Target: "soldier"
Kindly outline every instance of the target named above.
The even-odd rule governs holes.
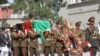
[[[44,48],[44,52],[45,56],[49,56],[49,52],[51,55],[52,56],[54,56],[54,51],[53,53],[54,50],[52,44],[53,44],[52,40],[53,42],[53,34],[51,37],[51,33],[49,31],[45,31],[44,33],[45,39]]]
[[[56,51],[58,54],[58,56],[62,56],[62,49],[63,45],[62,44],[63,41],[62,38],[63,40],[62,35],[62,24],[61,26],[62,22],[60,21],[59,21],[55,24],[57,24],[57,28],[56,35],[57,40],[56,45]]]
[[[88,23],[89,21],[89,26],[86,30],[86,39],[90,44],[87,45],[90,47],[90,56],[96,56],[97,51],[99,46],[98,34],[98,30],[96,26],[94,26],[95,21],[95,17],[91,17],[90,19],[89,17]]]
[[[21,39],[21,50],[22,56],[28,56],[28,36],[27,38],[25,34],[22,30],[19,34],[19,36]]]
[[[19,26],[20,27],[19,34],[21,47],[20,50],[21,48],[20,52],[21,51],[22,56],[28,56],[28,39],[30,38],[27,37],[27,33],[25,33],[25,28],[22,22]]]
[[[36,55],[34,56],[40,56],[39,48],[38,39],[39,35],[35,33],[37,32],[33,31],[35,30],[31,31],[30,31],[27,33],[29,38],[30,38],[29,44],[29,48],[30,56]]]
[[[64,49],[64,54],[67,56],[69,56],[69,53],[74,56],[77,56],[77,52],[75,40],[74,38],[75,38],[74,28],[72,26],[70,22],[66,21],[64,23],[64,29],[63,30],[64,36],[65,40],[64,38],[65,42],[65,45],[66,49]]]
[[[69,54],[71,43],[68,35],[69,33],[68,21],[64,21],[63,31],[64,41],[64,50],[63,48],[64,54],[65,56],[69,56]]]
[[[52,40],[51,41],[51,55],[54,56],[55,50],[56,49],[55,46],[57,37],[56,36],[56,30],[51,30],[51,32],[50,32]]]
[[[14,56],[19,56],[19,52],[20,42],[17,30],[16,31],[16,26],[13,26],[13,28],[11,34],[12,41],[13,45],[12,43],[13,47],[13,50]]]
[[[84,30],[80,29],[81,23],[81,21],[77,22],[76,21],[75,27],[76,25],[75,31],[74,31],[76,36],[75,39],[75,43],[76,41],[77,48],[79,52],[79,55],[83,56],[83,45],[85,42],[85,34],[84,36],[83,31]]]
[[[67,21],[66,26],[66,32],[68,39],[66,41],[67,49],[69,53],[73,56],[77,56],[78,51],[77,51],[76,47],[75,36],[74,28],[73,28],[71,23],[70,22],[68,23]],[[64,29],[64,31],[65,31],[65,30]]]

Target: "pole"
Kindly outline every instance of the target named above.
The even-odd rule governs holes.
[[[58,20],[58,0],[56,0],[54,1],[55,5],[55,18],[57,22]]]

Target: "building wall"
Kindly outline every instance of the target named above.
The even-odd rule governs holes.
[[[58,15],[63,17],[63,19],[67,19],[68,15],[67,4],[65,7],[61,8],[58,14],[60,14]],[[63,2],[67,2],[67,0],[63,0]]]
[[[75,22],[80,21],[82,21],[82,26],[81,26],[84,30],[85,28],[85,24],[88,23],[88,19],[92,16],[94,16],[96,19],[95,25],[99,24],[97,23],[100,22],[100,3],[99,5],[100,1],[98,0],[94,0],[96,1],[91,1],[85,2],[74,4],[68,5],[68,9],[67,7],[68,13],[68,20],[74,23],[72,23],[74,26]]]
[[[2,28],[2,23],[3,24],[9,24],[10,26],[11,27],[16,24],[19,23],[23,23],[23,20],[21,19],[9,19],[4,22],[4,20],[0,20],[0,28]],[[6,26],[3,25],[5,28]]]
[[[6,19],[10,18],[11,14],[13,14],[13,9],[12,9],[9,7],[0,7],[0,19]]]
[[[12,19],[14,20],[7,20],[7,23],[11,24],[9,25],[12,26],[18,23],[23,23],[23,20],[21,19],[14,19],[16,20]]]
[[[87,1],[93,1],[91,0],[67,0],[68,4],[72,4],[79,3]]]

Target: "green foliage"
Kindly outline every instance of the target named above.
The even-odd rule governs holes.
[[[54,19],[54,16],[56,16],[54,10],[55,12],[55,6],[52,5],[55,3],[54,0],[37,0],[39,1],[33,0],[15,0],[14,2],[16,3],[12,4],[12,8],[13,8],[15,13],[19,13],[23,11],[25,11],[25,13],[29,14],[29,13],[33,14],[36,18],[45,19],[43,18],[49,19],[47,18]],[[63,2],[59,3],[58,4],[58,9],[60,9],[60,8],[65,6],[67,4],[65,3],[61,3]]]
[[[11,5],[14,10],[14,13],[21,13],[25,8],[26,10],[26,6],[27,6],[24,1],[25,0],[14,0],[14,2],[16,2]]]
[[[4,4],[9,2],[6,0],[0,0],[0,4]]]

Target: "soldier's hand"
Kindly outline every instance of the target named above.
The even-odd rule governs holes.
[[[58,37],[59,40],[63,40],[63,38],[62,37]]]
[[[89,41],[86,41],[88,47],[91,47],[91,43],[90,45]]]
[[[66,52],[68,50],[66,48],[62,51]]]
[[[75,37],[75,34],[73,33],[69,33],[70,38],[71,37]]]

